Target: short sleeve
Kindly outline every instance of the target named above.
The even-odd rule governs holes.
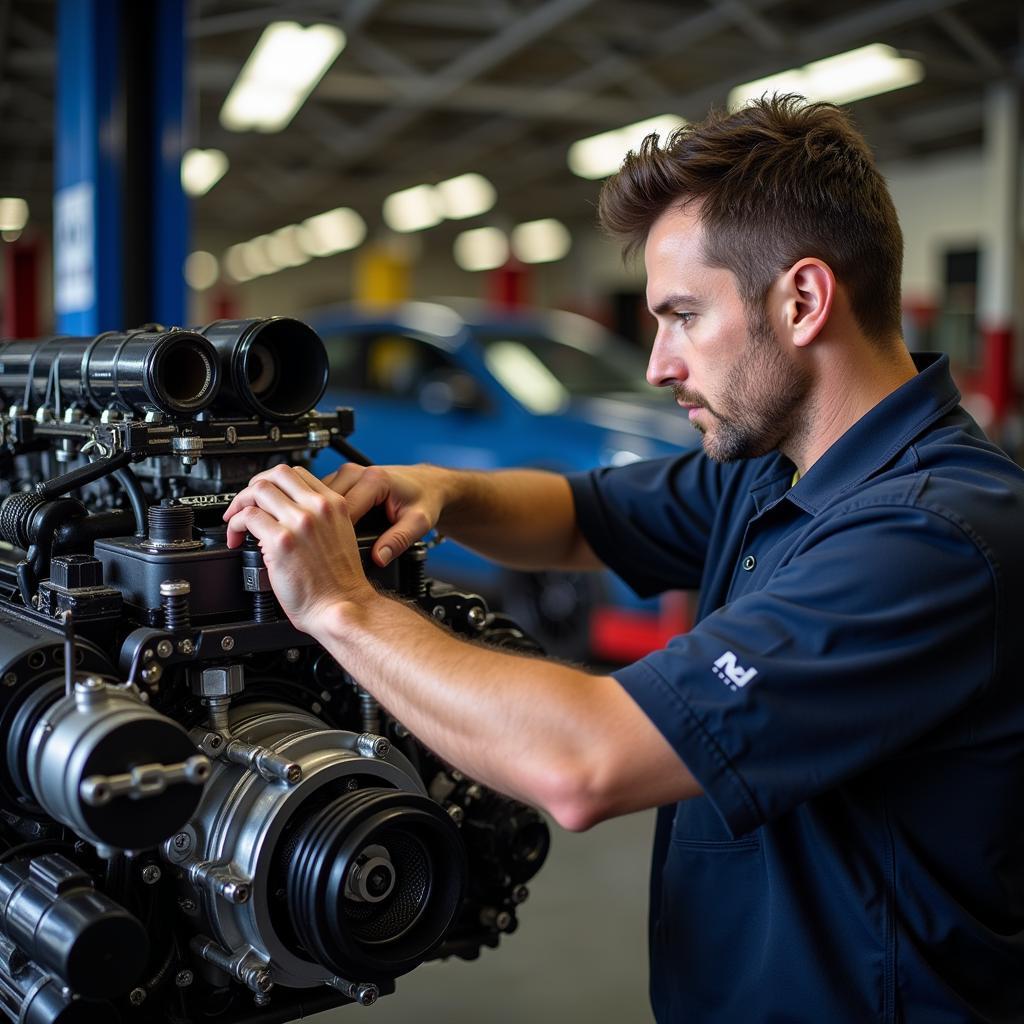
[[[667,646],[614,675],[660,730],[702,786],[733,835],[743,834],[894,756],[949,721],[989,684],[995,672],[996,579],[988,560],[967,531],[953,518],[914,507],[852,507],[808,534],[798,550],[763,587],[720,608]]]
[[[726,488],[721,464],[714,463],[698,448],[681,456],[635,463],[624,467],[608,468],[568,476],[574,499],[578,525],[598,557],[641,596],[649,596],[667,589],[691,589],[699,587],[710,538]]]

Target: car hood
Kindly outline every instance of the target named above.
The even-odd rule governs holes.
[[[672,403],[667,395],[654,393],[649,398],[641,395],[627,397],[615,395],[572,398],[567,412],[567,416],[613,433],[643,437],[683,449],[692,447],[699,442],[700,435],[689,422],[684,412]]]

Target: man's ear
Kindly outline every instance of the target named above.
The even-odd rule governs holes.
[[[781,276],[779,283],[783,305],[784,326],[793,344],[800,348],[809,345],[819,334],[829,320],[837,289],[835,277],[830,267],[820,259],[809,257],[800,260]]]

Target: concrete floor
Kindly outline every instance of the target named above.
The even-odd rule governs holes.
[[[395,1024],[402,1021],[423,1024],[566,1024],[582,1020],[592,1024],[652,1024],[647,995],[647,947],[646,930],[648,867],[654,823],[653,811],[605,822],[585,834],[570,834],[552,826],[552,849],[547,863],[530,885],[531,895],[520,911],[520,928],[496,950],[484,949],[478,961],[429,962],[398,981],[397,991],[370,1008],[348,1007],[307,1018],[312,1024]]]

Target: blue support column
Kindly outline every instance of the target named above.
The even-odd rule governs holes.
[[[183,267],[188,248],[188,209],[180,181],[183,132],[185,41],[185,0],[60,0],[58,15],[57,145],[54,218],[55,298],[58,331],[83,335],[155,321],[181,325],[185,320],[186,297]]]
[[[155,0],[156,48],[154,66],[158,68],[153,93],[153,209],[152,228],[155,241],[153,275],[153,319],[169,325],[183,325],[186,319],[187,299],[183,265],[189,250],[189,205],[181,183],[181,160],[184,152],[185,40],[185,0]]]
[[[61,0],[58,11],[57,105],[54,218],[54,296],[58,332],[80,335],[92,334],[122,326],[121,170],[125,143],[119,100],[119,2],[107,0]]]

